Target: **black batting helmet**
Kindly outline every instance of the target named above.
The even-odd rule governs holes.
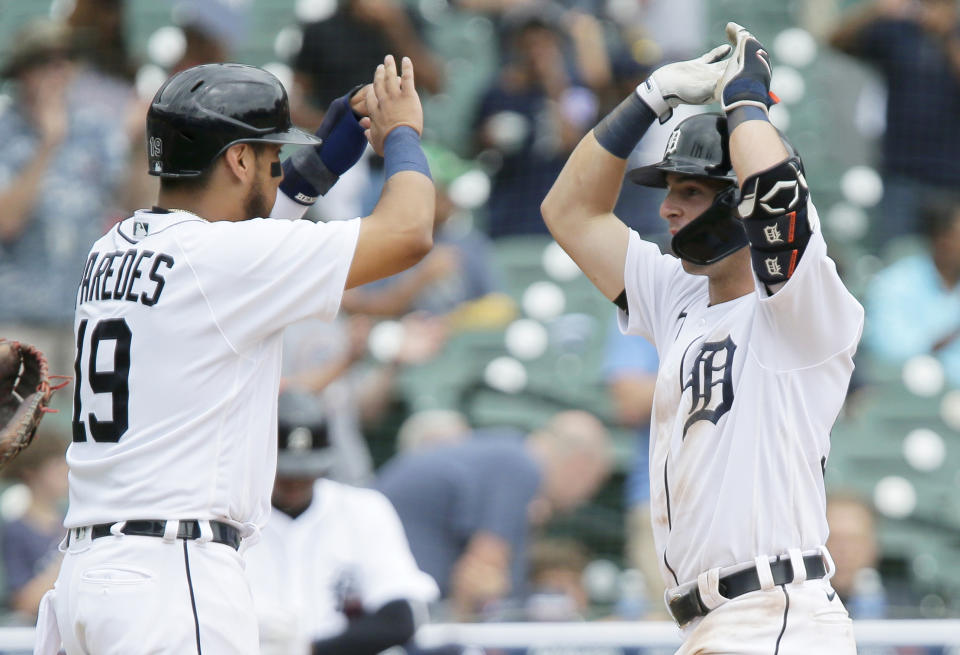
[[[244,142],[263,142],[285,144],[317,145],[321,140],[292,126],[287,93],[278,79],[270,73],[257,67],[237,64],[206,64],[184,70],[169,78],[155,95],[147,115],[149,174],[167,178],[198,176],[207,168],[231,145]]]
[[[336,460],[336,453],[330,442],[326,413],[323,406],[316,397],[308,393],[293,391],[284,391],[278,397],[278,455],[277,474],[283,476],[312,477],[321,476],[331,469]]]

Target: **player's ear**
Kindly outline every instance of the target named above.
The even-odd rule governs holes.
[[[243,182],[253,179],[256,171],[256,154],[250,143],[238,143],[231,146],[224,152],[223,159],[227,169],[238,181]]]

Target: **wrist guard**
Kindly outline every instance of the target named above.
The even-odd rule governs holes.
[[[799,158],[792,157],[772,168],[748,178],[742,187],[742,195],[738,208],[751,249],[752,264],[757,277],[767,285],[785,282],[792,276],[810,238],[811,230],[807,214],[808,187],[802,171]]]
[[[298,148],[283,164],[284,178],[280,186],[282,192],[301,205],[312,205],[318,197],[326,194],[344,172],[353,166],[362,156],[367,144],[364,132],[350,107],[350,98],[362,87],[358,86],[331,103],[315,135],[323,140],[319,146]]]
[[[639,85],[636,91],[626,98],[603,119],[597,125],[593,130],[594,136],[599,144],[613,155],[622,159],[627,159],[649,127],[657,118],[655,111],[642,98],[641,90],[647,83]],[[660,98],[658,90],[655,95]]]

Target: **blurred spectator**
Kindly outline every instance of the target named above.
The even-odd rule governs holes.
[[[475,121],[476,140],[484,159],[496,167],[491,194],[488,203],[488,233],[494,238],[510,235],[548,232],[540,216],[540,204],[573,148],[594,123],[598,108],[597,96],[586,84],[584,71],[579,65],[568,66],[563,47],[566,36],[562,15],[556,6],[537,2],[522,5],[504,16],[507,33],[507,60],[498,79],[483,95]],[[604,50],[593,50],[593,56],[607,56]]]
[[[960,196],[952,194],[931,200],[922,212],[922,222],[927,241],[925,251],[898,260],[876,274],[867,287],[864,301],[867,320],[864,341],[867,350],[883,361],[893,364],[901,364],[914,355],[930,354],[940,358],[951,386],[960,388]]]
[[[705,0],[640,0],[635,3],[625,3],[614,12],[614,16],[631,28],[634,39],[631,45],[635,52],[642,53],[641,62],[651,66],[688,59],[699,54],[709,45],[706,38],[707,19]]]
[[[402,453],[430,448],[442,445],[450,445],[463,442],[470,436],[470,427],[464,415],[457,411],[449,410],[433,409],[435,410],[423,410],[410,415],[401,425],[397,433],[397,452]]]
[[[371,72],[382,63],[385,55],[392,54],[398,59],[403,56],[409,57],[416,65],[416,81],[418,88],[437,93],[442,85],[443,75],[440,61],[432,54],[422,39],[416,15],[408,12],[401,0],[340,0],[331,16],[303,27],[302,45],[293,62],[295,95],[304,99],[316,109],[323,110],[346,89],[371,81]]]
[[[829,527],[827,546],[836,566],[836,571],[830,582],[853,619],[885,619],[887,612],[887,598],[877,568],[879,557],[874,513],[870,504],[855,494],[847,493],[830,493],[827,500],[827,519]]]
[[[543,538],[532,543],[529,554],[530,566],[529,583],[531,592],[525,602],[525,619],[533,621],[572,621],[583,620],[587,615],[589,598],[582,579],[589,560],[588,550],[577,540],[566,538]]]
[[[436,355],[446,339],[444,327],[426,318],[409,316],[401,324],[401,334],[395,351],[381,353],[384,358],[380,365],[360,365],[366,354],[372,323],[369,317],[356,315],[330,323],[308,320],[290,326],[285,330],[282,372],[284,389],[305,391],[315,395],[324,409],[337,460],[327,473],[327,477],[342,482],[361,485],[369,482],[373,472],[372,459],[364,434],[364,428],[378,421],[386,412],[395,396],[395,379],[402,366],[420,363]]]
[[[129,84],[133,82],[136,74],[137,64],[130,55],[127,43],[126,14],[126,0],[75,0],[72,11],[66,21],[74,32],[78,56],[96,70]]]
[[[635,431],[634,456],[625,484],[627,558],[630,565],[642,573],[647,590],[647,607],[660,608],[664,589],[657,556],[654,546],[650,514],[649,427],[659,359],[655,348],[647,339],[621,334],[614,317],[608,329],[603,368],[603,372],[618,423]]]
[[[219,38],[216,34],[205,28],[203,23],[195,22],[185,24],[181,26],[185,41],[185,45],[183,54],[170,70],[171,75],[198,65],[231,61],[230,51],[227,43]]]
[[[424,148],[436,186],[436,204],[434,228],[434,248],[420,263],[401,273],[381,281],[353,289],[344,294],[343,306],[347,311],[382,316],[401,316],[413,311],[421,311],[432,315],[445,316],[457,311],[462,319],[470,312],[473,322],[498,325],[509,321],[514,315],[512,300],[500,292],[502,285],[494,265],[492,244],[486,236],[472,228],[470,218],[456,215],[461,210],[451,196],[452,185],[470,175],[484,175],[452,152],[436,144],[425,144]]]
[[[265,655],[290,655],[310,652],[314,655],[372,655],[407,642],[414,635],[417,619],[423,617],[427,604],[438,597],[437,583],[417,568],[395,511],[385,497],[372,489],[355,488],[323,478],[337,457],[329,440],[324,408],[310,395],[284,392],[279,396],[277,473],[272,496],[273,512],[259,543],[246,553],[246,569],[258,617],[261,651]]]
[[[235,0],[168,0],[174,3],[171,13],[171,21],[182,30],[185,39],[183,53],[177,63],[172,67],[171,74],[198,65],[210,63],[233,61],[236,50],[247,42],[248,38],[251,7],[252,3],[246,0],[239,2]]]
[[[960,27],[956,0],[872,0],[863,3],[845,17],[830,38],[831,44],[842,51],[871,63],[879,69],[887,84],[886,130],[883,140],[884,193],[881,223],[871,231],[877,246],[885,246],[891,238],[919,232],[919,212],[924,199],[937,191],[960,186],[960,162],[956,155],[960,145]]]
[[[597,418],[581,410],[557,413],[546,426],[522,438],[475,436],[465,443],[401,455],[386,463],[379,473],[377,487],[391,500],[401,519],[419,566],[437,580],[444,597],[452,600],[454,611],[462,618],[474,616],[488,605],[505,598],[523,598],[526,592],[527,566],[527,534],[530,524],[543,525],[553,513],[570,511],[590,499],[607,477],[610,466],[610,447],[606,429]]]
[[[99,100],[98,93],[104,88],[97,76],[74,64],[71,36],[67,26],[43,19],[26,25],[16,35],[8,58],[0,73],[0,77],[13,82],[12,102],[0,108],[0,224],[0,335],[36,344],[49,356],[52,372],[63,374],[72,369],[73,351],[72,321],[76,287],[89,245],[107,229],[126,170],[127,136],[124,131],[126,105],[113,105],[114,96]]]
[[[57,547],[65,533],[62,523],[66,511],[67,491],[66,440],[57,432],[45,427],[40,429],[32,444],[7,466],[3,476],[8,480],[22,483],[29,492],[29,503],[21,515],[5,522],[0,531],[0,549],[6,576],[6,599],[10,609],[23,615],[26,621],[35,620],[41,598],[45,592],[53,586],[60,568],[60,557]]]

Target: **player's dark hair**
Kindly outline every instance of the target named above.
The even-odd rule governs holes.
[[[956,221],[960,220],[960,194],[953,192],[937,194],[923,204],[920,214],[921,223],[923,234],[931,240],[935,240],[950,230]]]
[[[160,190],[165,193],[170,192],[197,192],[201,191],[209,184],[214,167],[220,158],[218,156],[207,168],[202,171],[200,175],[195,176],[174,178],[168,177],[160,177]],[[245,143],[251,147],[251,148],[258,160],[265,152],[269,143],[265,142],[250,141]]]

